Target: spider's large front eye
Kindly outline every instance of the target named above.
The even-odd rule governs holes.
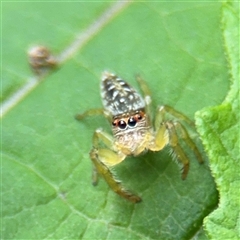
[[[121,129],[125,129],[127,125],[125,121],[124,120],[120,120],[118,123],[119,128]]]
[[[130,127],[134,127],[135,126],[137,122],[135,118],[134,117],[130,117],[128,120],[128,124]]]

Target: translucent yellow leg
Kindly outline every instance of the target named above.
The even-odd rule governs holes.
[[[200,164],[204,162],[202,156],[199,151],[195,143],[193,142],[184,126],[178,122],[175,122],[174,124],[180,131],[181,137],[192,150],[197,158],[197,159]]]
[[[102,130],[98,130],[94,133],[93,138],[93,148],[90,153],[90,156],[94,166],[93,177],[93,184],[96,185],[97,183],[97,173],[99,173],[105,180],[112,189],[115,192],[121,196],[132,202],[136,203],[141,201],[141,198],[125,189],[124,188],[119,180],[116,179],[112,171],[111,172],[111,167],[112,167],[118,164],[124,160],[126,156],[123,154],[117,154],[114,150],[114,146],[113,141],[110,135],[101,131]],[[99,148],[100,142],[102,142],[109,148]]]
[[[80,121],[84,119],[85,117],[97,115],[103,115],[104,113],[104,109],[91,109],[84,112],[85,113],[75,115],[75,119]]]
[[[185,121],[188,125],[194,126],[191,120],[184,115],[179,112],[168,106],[161,106],[158,110],[155,121],[156,136],[155,137],[155,145],[150,149],[154,151],[158,151],[162,149],[165,145],[169,144],[173,151],[174,156],[183,164],[182,175],[182,179],[186,179],[189,169],[189,160],[183,149],[179,143],[179,137],[177,131],[180,132],[181,138],[186,143],[189,148],[191,148],[199,162],[200,163],[204,162],[197,147],[194,142],[190,138],[186,129],[180,122],[176,121],[169,121],[165,120],[165,114],[168,113],[175,118],[179,120]]]
[[[171,122],[166,122],[166,125],[168,129],[169,135],[169,144],[173,151],[173,153],[177,158],[183,165],[182,172],[182,178],[183,180],[186,179],[189,169],[189,160],[188,158],[181,147],[178,141],[178,136],[176,132],[174,124]]]
[[[139,76],[137,76],[136,79],[139,85],[142,92],[143,92],[144,98],[146,105],[146,112],[148,116],[149,116],[151,120],[152,119],[151,102],[152,102],[151,98],[151,94],[150,90],[147,85],[145,81]]]
[[[164,122],[165,117],[166,113],[167,113],[174,117],[175,119],[186,122],[189,125],[193,127],[195,127],[193,122],[186,116],[180,112],[179,112],[173,108],[167,105],[163,105],[158,108],[158,112],[155,119],[155,125],[156,129],[162,122]]]
[[[141,198],[133,194],[127,190],[122,186],[120,181],[116,179],[113,173],[110,168],[118,164],[124,160],[126,156],[120,153],[117,153],[114,145],[114,141],[111,135],[105,133],[100,129],[95,131],[93,138],[93,148],[90,153],[90,157],[93,163],[92,182],[93,185],[97,185],[98,179],[98,174],[102,175],[105,180],[112,189],[116,193],[130,201],[136,203],[141,201]],[[100,115],[104,115],[110,120],[111,120],[109,116],[104,112],[104,109],[90,109],[81,114],[77,114],[74,118],[80,121],[89,116]],[[105,148],[100,147],[101,143],[107,147]]]
[[[152,151],[159,151],[163,149],[169,142],[169,135],[167,127],[166,129],[166,125],[167,124],[163,123],[157,128],[159,129],[156,129],[155,139],[154,144],[148,148]]]

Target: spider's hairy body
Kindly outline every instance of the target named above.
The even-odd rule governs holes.
[[[101,93],[103,105],[105,110],[108,114],[112,116],[112,130],[114,138],[116,148],[120,151],[127,155],[132,155],[136,156],[144,151],[149,148],[149,144],[152,138],[151,129],[148,117],[145,113],[145,103],[141,95],[137,92],[131,86],[116,75],[105,72],[103,75],[101,85]],[[123,127],[119,127],[119,123],[122,123]]]
[[[186,178],[189,167],[189,161],[178,141],[177,128],[181,132],[182,138],[195,154],[199,161],[202,162],[201,156],[197,148],[194,143],[190,138],[185,128],[178,122],[164,120],[164,113],[167,112],[191,125],[190,120],[182,114],[167,106],[160,107],[157,112],[154,127],[151,120],[149,110],[151,99],[147,86],[141,79],[137,79],[144,94],[144,98],[133,88],[129,84],[119,77],[108,72],[104,72],[101,83],[101,96],[104,109],[100,109],[90,110],[76,116],[77,119],[80,120],[87,116],[97,114],[104,114],[108,119],[111,124],[113,137],[99,129],[95,131],[93,138],[93,146],[90,155],[94,167],[93,176],[93,183],[96,184],[97,180],[97,173],[101,174],[105,179],[111,188],[119,195],[135,203],[141,201],[140,197],[130,192],[123,187],[120,181],[116,180],[110,168],[120,163],[129,155],[136,156],[149,150],[154,151],[160,151],[167,145],[171,146],[174,154],[183,165],[182,175],[182,179]],[[100,147],[101,141],[106,147]]]

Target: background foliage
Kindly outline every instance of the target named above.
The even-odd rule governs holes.
[[[106,120],[101,117],[89,118],[80,123],[74,120],[73,115],[91,108],[101,107],[99,91],[99,79],[102,71],[107,69],[115,72],[135,86],[134,76],[139,73],[146,81],[151,89],[155,107],[161,104],[168,104],[192,118],[195,112],[203,108],[220,104],[227,94],[229,83],[228,63],[224,54],[221,27],[222,3],[213,2],[178,3],[174,2],[131,3],[117,15],[81,49],[75,55],[65,62],[10,112],[2,119],[2,239],[9,239],[155,239],[190,239],[201,229],[203,218],[218,206],[218,194],[208,166],[208,160],[203,151],[205,164],[200,166],[190,151],[191,165],[188,179],[182,182],[178,167],[168,154],[168,149],[158,153],[148,153],[137,158],[129,158],[116,168],[117,174],[127,187],[143,197],[143,203],[135,205],[122,199],[112,192],[103,180],[95,189],[91,184],[91,164],[88,153],[91,147],[91,140],[94,130],[100,126],[109,131]],[[2,6],[3,66],[2,99],[6,100],[29,79],[31,73],[27,66],[26,53],[28,47],[36,43],[47,45],[57,54],[62,52],[74,39],[79,33],[85,29],[107,9],[114,3],[99,2],[85,3],[70,3],[28,2],[16,3],[4,2]],[[198,127],[208,154],[212,143],[205,143],[203,123],[199,122]],[[195,133],[191,130],[191,135],[202,150],[201,144]],[[207,228],[210,237],[216,238],[215,230]],[[197,238],[207,238],[202,232]],[[230,122],[235,127],[236,121]]]
[[[239,69],[240,65],[239,58],[239,45],[235,44],[239,41],[239,9],[236,2],[223,4],[222,13],[223,38],[231,76],[231,88],[225,100],[221,105],[204,109],[197,113],[197,121],[199,132],[200,132],[206,149],[210,158],[210,165],[211,171],[216,181],[218,189],[220,193],[220,201],[218,209],[205,219],[204,224],[210,238],[216,238],[217,235],[220,235],[222,239],[239,239],[240,237],[239,215],[240,203],[240,181],[239,177],[240,163],[240,156],[239,152],[240,148],[239,138],[240,134],[239,117]]]

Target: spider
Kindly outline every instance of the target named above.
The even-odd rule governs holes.
[[[113,136],[105,132],[101,129],[97,129],[93,135],[93,146],[90,155],[93,165],[92,183],[96,186],[98,179],[98,174],[101,174],[112,190],[124,198],[134,203],[142,201],[140,197],[125,189],[119,180],[117,180],[111,168],[125,160],[127,156],[136,156],[149,150],[154,151],[159,151],[168,145],[172,148],[172,153],[182,164],[182,179],[186,179],[189,169],[189,160],[183,149],[179,144],[178,135],[182,136],[181,137],[194,153],[201,164],[203,160],[199,151],[195,144],[191,139],[187,131],[180,121],[183,121],[188,124],[194,126],[191,120],[179,112],[168,106],[160,106],[157,110],[154,125],[151,120],[151,110],[150,112],[151,101],[150,92],[145,82],[139,77],[136,78],[144,95],[144,99],[132,86],[116,75],[105,71],[102,76],[101,87],[101,93],[103,109],[91,109],[75,116],[76,120],[81,120],[88,116],[99,115],[103,114],[109,121],[112,127]],[[171,115],[177,120],[165,120],[166,113]]]

